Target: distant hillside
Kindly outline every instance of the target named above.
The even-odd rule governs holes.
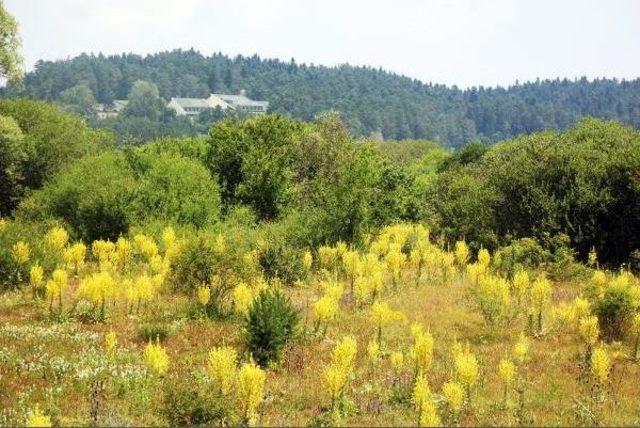
[[[173,96],[194,97],[206,96],[209,92],[236,93],[245,88],[249,97],[270,101],[272,111],[285,112],[300,119],[310,119],[317,113],[331,109],[340,111],[355,135],[367,136],[380,131],[385,139],[429,139],[454,147],[473,140],[492,142],[518,134],[547,129],[566,129],[584,115],[614,119],[640,129],[640,79],[629,81],[607,80],[548,80],[516,85],[508,88],[476,88],[465,90],[423,82],[375,68],[344,65],[332,68],[261,58],[257,56],[231,58],[221,54],[206,57],[197,52],[177,50],[144,56],[129,54],[116,56],[82,55],[69,60],[37,63],[35,71],[28,74],[23,88],[7,88],[2,91],[3,96],[23,96],[40,99],[57,100],[61,92],[78,84],[87,84],[98,102],[107,103],[115,99],[126,98],[135,80],[148,80],[157,84],[161,96],[167,99]]]

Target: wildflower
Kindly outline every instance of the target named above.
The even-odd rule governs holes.
[[[84,263],[84,261],[86,254],[86,246],[82,243],[77,243],[72,245],[64,251],[63,255],[63,259],[66,264],[73,267],[77,273],[80,268]]]
[[[397,286],[398,280],[399,282],[402,267],[406,260],[406,256],[399,250],[395,250],[391,251],[386,255],[385,260],[388,269],[391,274],[394,287]]]
[[[150,341],[146,347],[143,354],[144,360],[147,366],[153,371],[157,374],[161,376],[165,374],[168,370],[169,364],[169,358],[165,350],[160,344],[158,339],[155,344]]]
[[[40,411],[39,406],[36,404],[35,408],[30,412],[27,420],[25,426],[27,427],[40,428],[47,427],[51,427],[52,425],[51,419]]]
[[[115,354],[117,343],[117,338],[116,333],[112,330],[114,329],[110,329],[109,332],[106,333],[105,338],[105,346],[107,353],[107,354],[112,356]]]
[[[243,283],[239,283],[233,290],[233,297],[234,307],[237,313],[242,315],[248,313],[254,298],[253,294],[251,290],[247,285]]]
[[[551,298],[551,284],[546,278],[540,277],[533,284],[531,288],[531,301],[534,309],[538,314],[538,331],[542,331],[542,312],[549,303]]]
[[[434,340],[429,332],[416,331],[414,335],[414,344],[412,352],[412,355],[415,361],[416,367],[416,372],[418,376],[425,374],[432,364],[433,358],[433,352]]]
[[[474,355],[467,351],[466,352],[462,352],[455,356],[455,360],[454,361],[457,378],[465,387],[468,391],[474,386],[478,379],[479,373],[479,369],[477,361]]]
[[[198,301],[202,306],[206,306],[209,303],[211,295],[211,288],[206,285],[199,285],[197,288],[197,297]]]
[[[603,347],[597,347],[593,352],[591,356],[591,371],[595,378],[600,384],[604,384],[608,377],[610,371],[611,365],[610,359],[605,348]]]
[[[404,356],[402,352],[400,351],[395,351],[391,353],[389,358],[390,360],[391,365],[396,371],[401,369],[404,363]]]
[[[487,267],[489,265],[491,258],[490,254],[488,250],[484,248],[481,248],[478,252],[478,256],[477,256],[479,265]]]
[[[528,341],[524,334],[522,332],[520,336],[514,347],[513,353],[515,359],[518,364],[524,363],[527,357],[528,352],[529,348]]]
[[[30,254],[30,250],[28,244],[22,241],[20,241],[13,245],[12,250],[12,255],[14,259],[17,263],[21,265],[27,262],[29,258]]]
[[[460,383],[453,381],[449,381],[444,384],[442,388],[442,392],[445,399],[450,408],[454,413],[458,413],[461,409],[464,401],[465,391],[463,387]]]
[[[454,254],[455,256],[455,262],[460,266],[464,266],[469,258],[469,249],[465,241],[457,241],[455,244]]]
[[[134,247],[136,251],[142,258],[146,260],[150,260],[158,254],[158,248],[153,239],[145,235],[136,235],[133,239],[134,243]]]
[[[372,320],[378,328],[378,341],[381,345],[382,335],[382,328],[383,326],[395,321],[400,321],[405,318],[403,313],[399,311],[395,311],[390,309],[388,303],[383,303],[376,301],[371,308],[371,316]]]
[[[318,300],[313,304],[313,312],[318,324],[327,322],[335,317],[337,313],[338,307],[336,300],[328,296],[324,296]]]
[[[346,371],[352,370],[357,350],[357,341],[351,336],[346,336],[336,344],[332,352],[332,361],[334,365],[341,368]]]
[[[337,256],[337,252],[336,249],[329,246],[322,246],[318,248],[318,258],[321,266],[327,269],[334,267]]]
[[[414,385],[412,396],[412,401],[418,414],[419,426],[424,426],[429,427],[442,425],[438,415],[434,401],[426,379],[424,376],[418,376]]]
[[[579,324],[579,329],[580,335],[584,342],[589,346],[593,346],[597,341],[600,334],[598,319],[596,316],[587,316],[580,319]]]
[[[238,373],[238,377],[236,389],[237,396],[241,409],[240,413],[243,417],[245,423],[249,424],[254,423],[257,416],[257,410],[263,398],[265,380],[266,376],[264,371],[259,367],[252,363],[245,363],[240,369]]]
[[[132,246],[129,240],[123,237],[119,237],[115,245],[115,252],[113,256],[116,266],[122,270],[124,270],[128,264],[131,256],[132,250]]]
[[[62,250],[67,243],[68,239],[68,234],[64,228],[60,227],[55,227],[48,232],[45,237],[47,244],[57,250]]]
[[[214,246],[214,252],[219,255],[223,254],[225,252],[226,248],[226,244],[224,235],[220,234],[218,234],[215,241]]]
[[[303,266],[306,272],[310,272],[313,262],[313,258],[312,253],[308,250],[304,252],[302,256],[302,260]]]
[[[36,289],[40,286],[43,280],[44,276],[44,270],[39,264],[35,264],[30,268],[29,277],[29,282],[32,287]]]
[[[207,369],[209,377],[213,384],[215,389],[221,394],[226,395],[231,391],[236,370],[237,352],[232,347],[221,347],[210,349]]]
[[[376,365],[380,355],[380,349],[379,345],[377,341],[370,341],[367,348],[367,352],[370,360],[373,365]]]
[[[513,382],[515,375],[516,369],[515,364],[511,361],[507,359],[502,359],[499,364],[498,369],[498,373],[501,380],[505,384],[505,388],[506,387],[510,386]]]
[[[513,278],[513,286],[518,303],[519,305],[525,297],[529,284],[529,276],[527,272],[523,270],[519,270],[521,271],[516,272]]]

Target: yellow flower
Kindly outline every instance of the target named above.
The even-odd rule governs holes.
[[[334,365],[348,371],[352,369],[357,351],[357,343],[354,337],[350,336],[346,336],[336,344],[332,352],[332,360]]]
[[[158,340],[155,344],[150,341],[146,347],[143,354],[144,360],[147,366],[158,375],[164,375],[168,371],[169,363],[169,358],[166,350],[162,347]]]
[[[516,272],[513,279],[513,287],[516,295],[519,301],[523,299],[526,294],[527,290],[529,286],[529,274],[525,271],[521,270]]]
[[[532,303],[534,307],[537,311],[541,311],[548,305],[550,301],[552,288],[551,287],[551,283],[547,279],[543,277],[539,277],[533,284],[531,288],[531,297]]]
[[[375,341],[370,341],[367,347],[367,351],[370,361],[374,366],[377,362],[379,358],[380,354],[380,348],[378,342],[374,340]]]
[[[78,294],[81,296],[94,303],[104,303],[109,299],[115,297],[118,291],[117,286],[115,281],[108,272],[98,272],[100,273],[95,273],[89,277],[82,280],[78,289]]]
[[[15,261],[19,264],[23,264],[27,262],[29,258],[30,254],[29,246],[23,241],[20,241],[13,245],[12,250],[12,255]]]
[[[313,262],[313,258],[312,253],[308,250],[306,250],[302,255],[302,261],[305,271],[309,272],[311,269]]]
[[[455,262],[460,266],[465,265],[469,258],[469,249],[465,241],[456,241],[454,251],[455,258]]]
[[[397,370],[401,369],[404,363],[404,356],[402,352],[400,351],[395,351],[390,354],[390,358],[391,366],[396,370]]]
[[[37,288],[40,286],[44,277],[44,273],[43,269],[40,265],[36,264],[30,268],[29,277],[29,282],[32,287]]]
[[[580,335],[583,340],[586,344],[591,346],[595,344],[599,338],[600,332],[598,321],[598,318],[595,316],[587,316],[580,319],[579,324],[579,329]]]
[[[105,338],[105,347],[108,355],[114,355],[116,350],[117,342],[117,337],[115,332],[111,329],[106,333]]]
[[[25,426],[31,428],[38,428],[51,427],[52,425],[51,419],[40,411],[39,406],[36,404],[35,408],[30,412],[27,420]]]
[[[474,355],[467,351],[468,352],[462,352],[455,356],[455,360],[454,360],[457,379],[468,389],[474,386],[478,379],[479,373],[479,369],[477,361]]]
[[[134,243],[134,247],[136,251],[142,258],[146,260],[150,260],[158,254],[158,248],[153,239],[145,235],[136,235],[133,239]]]
[[[325,296],[317,300],[313,305],[313,312],[316,319],[320,322],[327,322],[335,317],[337,313],[338,309],[338,305],[335,299]]]
[[[488,250],[482,247],[479,251],[477,256],[479,265],[485,266],[485,267],[489,265],[491,258],[490,254]]]
[[[265,372],[253,363],[245,363],[240,369],[238,373],[238,378],[236,390],[238,400],[240,404],[240,413],[243,417],[246,423],[254,423],[257,416],[257,410],[263,398],[265,381],[266,377]]]
[[[236,371],[237,352],[232,347],[220,347],[218,348],[213,348],[209,353],[208,365],[207,367],[209,376],[217,391],[222,394],[225,395],[230,392],[233,385],[233,381]]]
[[[432,364],[433,358],[433,352],[434,340],[429,332],[423,332],[416,329],[414,332],[414,344],[412,352],[412,356],[416,364],[416,371],[418,375],[425,374]]]
[[[197,287],[197,298],[200,304],[204,306],[205,306],[209,303],[211,295],[211,290],[209,286],[205,285],[201,285]]]
[[[77,270],[84,264],[84,260],[86,255],[86,246],[82,243],[77,243],[72,245],[64,251],[63,256],[64,260],[67,265],[72,266]]]
[[[523,364],[526,360],[529,348],[528,341],[524,334],[522,332],[518,340],[514,346],[513,354],[515,359],[518,364]]]
[[[173,247],[176,243],[176,235],[174,230],[172,227],[168,226],[163,230],[162,237],[163,242],[165,250],[165,253]]]
[[[391,273],[393,277],[394,281],[395,281],[399,278],[401,270],[406,260],[406,256],[399,250],[395,250],[391,251],[386,255],[385,260],[388,269]]]
[[[234,307],[237,313],[241,314],[247,314],[253,302],[254,296],[251,290],[247,285],[243,283],[239,283],[233,290],[233,297]]]
[[[132,246],[129,240],[123,237],[119,237],[115,245],[115,252],[114,256],[116,265],[121,269],[125,268],[129,262],[131,256],[132,250]]]
[[[610,371],[611,365],[610,359],[605,348],[603,347],[597,347],[593,352],[591,358],[591,369],[592,373],[597,381],[602,384],[606,382]]]
[[[101,240],[97,240],[92,243],[91,249],[93,254],[96,258],[101,264],[107,263],[113,259],[113,254],[115,250],[115,245],[113,242]]]
[[[439,417],[437,411],[427,380],[423,375],[418,376],[414,385],[412,396],[412,401],[419,416],[419,425],[427,427],[440,426],[441,422]]]
[[[502,359],[499,364],[498,371],[501,380],[506,386],[510,386],[513,382],[515,375],[516,369],[515,364],[511,361],[507,359]]]
[[[328,269],[334,267],[335,262],[337,257],[337,253],[336,249],[328,246],[322,246],[318,248],[318,258],[321,266]]]
[[[457,382],[453,381],[449,381],[444,384],[442,388],[442,393],[447,403],[453,412],[459,412],[462,408],[463,403],[465,395],[465,391],[462,385]]]
[[[345,271],[349,277],[354,277],[359,269],[360,261],[360,257],[358,251],[346,251],[342,256],[342,260]]]
[[[371,308],[371,316],[372,320],[375,324],[379,326],[386,325],[392,322],[402,321],[405,318],[403,312],[391,310],[389,306],[386,302],[375,301]]]
[[[323,372],[323,384],[327,389],[330,395],[333,403],[335,402],[342,392],[346,383],[349,372],[345,372],[343,369],[332,364],[325,368]]]
[[[225,238],[222,234],[218,234],[215,241],[214,246],[214,250],[216,254],[220,255],[224,253],[226,249],[226,245]]]
[[[65,229],[61,227],[55,227],[49,231],[45,237],[45,241],[52,247],[57,250],[62,250],[67,243],[68,239],[68,235]]]

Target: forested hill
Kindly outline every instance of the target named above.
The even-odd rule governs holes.
[[[435,140],[449,146],[457,146],[470,140],[496,141],[516,134],[548,129],[565,129],[585,115],[614,119],[640,128],[640,79],[629,81],[607,80],[546,80],[512,86],[508,88],[475,88],[466,90],[423,82],[375,68],[344,65],[332,68],[260,58],[256,56],[231,58],[221,54],[206,57],[195,51],[177,51],[144,56],[129,54],[116,56],[82,55],[69,60],[52,62],[41,61],[26,77],[23,89],[9,88],[2,91],[5,96],[20,95],[38,99],[57,100],[61,92],[78,84],[87,84],[98,102],[107,103],[114,99],[125,99],[136,80],[149,80],[157,85],[161,96],[204,97],[210,92],[235,93],[244,88],[251,98],[269,100],[273,111],[286,112],[295,117],[308,120],[318,113],[331,109],[339,110],[355,135],[367,136],[379,130],[386,139],[421,138]]]

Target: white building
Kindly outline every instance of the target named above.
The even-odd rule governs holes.
[[[223,110],[230,110],[241,114],[250,115],[258,115],[267,113],[269,103],[266,101],[257,101],[249,99],[242,90],[239,95],[216,94],[211,94],[207,99],[195,98],[172,98],[167,106],[175,110],[178,116],[196,116],[208,109],[214,109],[218,107]]]

